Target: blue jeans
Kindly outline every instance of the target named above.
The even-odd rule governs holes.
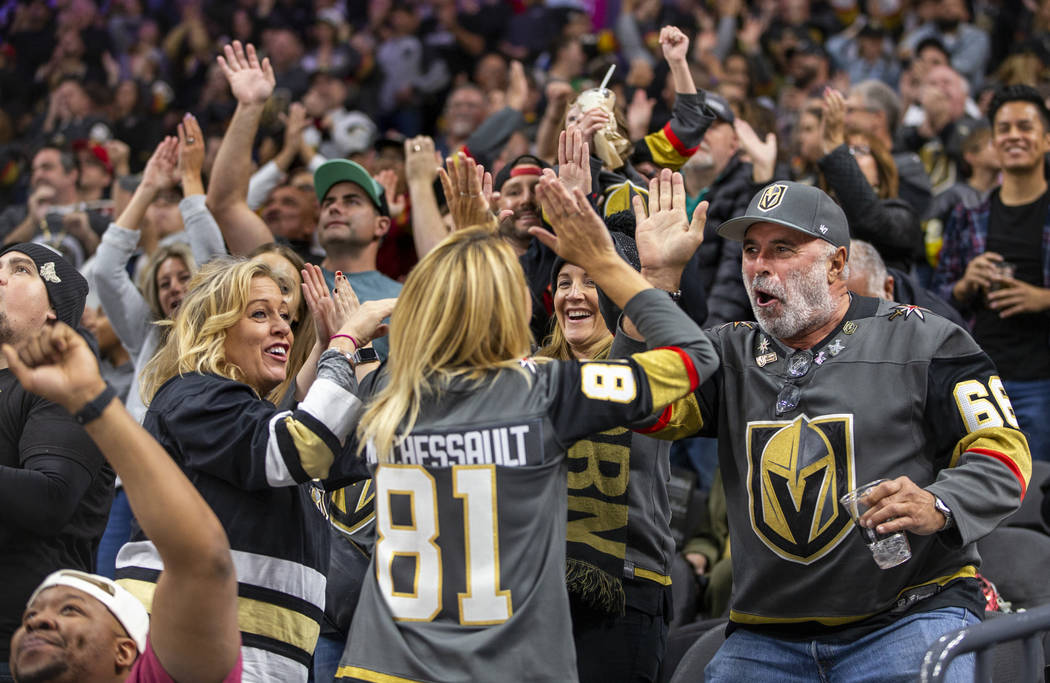
[[[332,683],[345,647],[345,640],[320,636],[315,647],[313,658],[312,680],[316,683]]]
[[[101,575],[113,579],[115,571],[115,559],[119,550],[130,539],[131,523],[134,518],[122,487],[117,491],[112,504],[107,525],[98,547],[96,572]]]
[[[1050,461],[1050,380],[1004,381],[1004,385],[1021,429],[1027,437],[1033,460]]]
[[[912,683],[917,680],[922,660],[927,649],[943,634],[979,622],[977,617],[964,608],[944,608],[907,616],[892,624],[851,643],[834,642],[818,640],[794,641],[778,639],[739,629],[732,633],[705,669],[705,681],[756,681],[841,683],[858,683],[866,681]],[[976,659],[973,653],[953,659],[946,680],[956,683],[973,683]]]

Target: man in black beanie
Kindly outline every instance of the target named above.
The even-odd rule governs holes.
[[[27,598],[47,575],[60,568],[73,568],[94,573],[96,549],[106,523],[113,492],[113,472],[77,420],[62,407],[24,391],[0,355],[0,584],[4,587],[0,594],[0,683],[11,680],[8,666],[10,638],[18,626]],[[35,331],[58,320],[75,327],[79,324],[89,286],[84,277],[58,253],[36,243],[21,243],[0,250],[0,341],[17,347]]]

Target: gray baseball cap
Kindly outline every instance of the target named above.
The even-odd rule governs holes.
[[[730,124],[734,123],[735,117],[734,113],[728,101],[719,94],[705,91],[705,104],[714,114],[717,119]]]
[[[722,223],[716,230],[721,237],[743,242],[747,228],[756,223],[767,222],[781,225],[824,240],[836,247],[845,247],[849,252],[850,236],[847,218],[841,208],[822,190],[812,186],[790,181],[777,181],[766,186],[753,197],[744,216],[733,218]]]

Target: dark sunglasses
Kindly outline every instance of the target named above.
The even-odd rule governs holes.
[[[800,401],[802,392],[800,387],[788,381],[777,394],[775,406],[775,413],[778,417],[796,409]],[[793,378],[800,378],[806,375],[812,366],[815,354],[808,350],[802,350],[794,353],[788,361],[788,375]]]

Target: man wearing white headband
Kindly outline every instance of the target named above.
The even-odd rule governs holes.
[[[67,678],[79,680],[125,680],[121,677],[111,679],[115,671],[129,670],[140,654],[146,650],[149,617],[144,606],[130,593],[105,577],[72,570],[60,570],[49,575],[30,597],[23,618],[23,625],[12,638],[12,670],[18,681],[62,680]],[[113,658],[100,655],[112,652]]]
[[[112,388],[102,380],[95,357],[83,339],[62,321],[29,335],[17,349],[5,343],[2,348],[4,359],[24,389],[64,407],[87,432],[121,477],[131,508],[141,527],[156,545],[164,565],[150,606],[145,606],[130,592],[104,577],[68,569],[51,572],[31,595],[11,643],[10,669],[15,683],[170,683],[174,681],[220,681],[227,683],[241,680],[240,640],[236,614],[236,576],[225,533],[215,515],[165,451],[125,410]]]

